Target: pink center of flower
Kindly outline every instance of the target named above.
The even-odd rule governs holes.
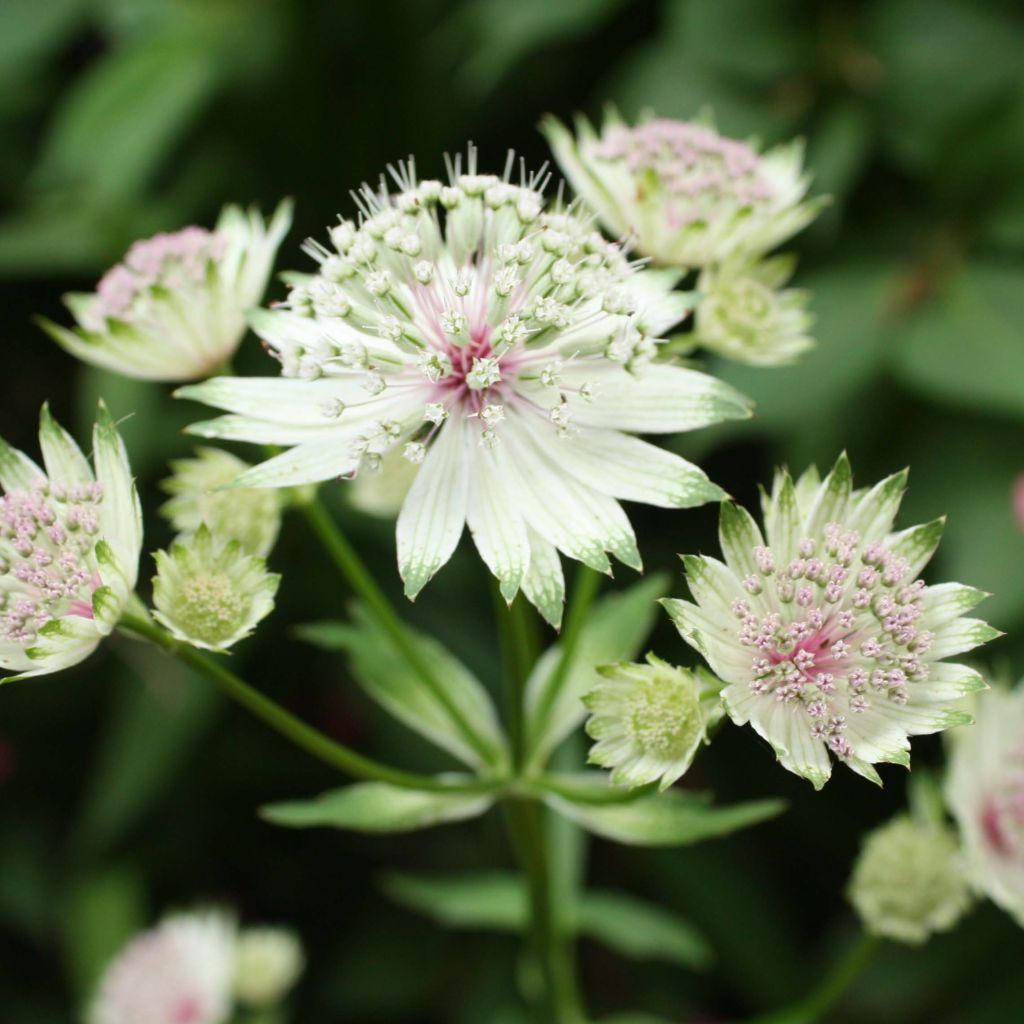
[[[172,1008],[168,1020],[168,1024],[199,1024],[205,1019],[206,1013],[203,1002],[198,996],[191,994],[184,994],[177,999]]]
[[[1024,473],[1017,478],[1014,487],[1012,501],[1014,516],[1018,527],[1024,532]]]
[[[1024,779],[1019,778],[1003,792],[990,795],[982,806],[980,822],[985,839],[993,852],[1002,857],[1017,857],[1024,853]]]

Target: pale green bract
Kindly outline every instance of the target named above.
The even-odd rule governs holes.
[[[282,1001],[298,980],[305,966],[305,958],[301,942],[295,932],[282,928],[261,926],[243,929],[238,935],[235,952],[233,990],[235,998],[241,1005],[255,1009],[272,1007]]]
[[[910,736],[937,732],[972,720],[958,705],[959,698],[986,685],[974,670],[944,660],[967,652],[1000,634],[982,621],[963,616],[988,595],[961,584],[926,585],[918,577],[939,544],[943,520],[892,533],[892,526],[905,488],[906,472],[896,473],[868,490],[853,490],[850,465],[844,454],[823,482],[812,469],[794,484],[787,471],[777,473],[771,495],[763,495],[765,534],[746,510],[728,501],[721,509],[720,540],[725,560],[685,556],[686,575],[694,601],[670,600],[663,602],[683,638],[706,658],[714,672],[729,684],[721,693],[726,709],[737,724],[749,723],[772,745],[782,765],[821,788],[831,775],[831,755],[868,779],[881,783],[873,764],[885,761],[909,766]]]
[[[39,436],[45,471],[26,455],[0,440],[0,483],[5,493],[0,499],[0,667],[23,678],[56,672],[82,662],[118,624],[134,591],[142,542],[142,515],[124,446],[106,406],[100,403],[94,430],[92,467],[72,437],[54,419],[45,405],[42,410]]]

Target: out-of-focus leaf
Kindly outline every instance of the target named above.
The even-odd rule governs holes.
[[[636,657],[654,625],[658,610],[657,599],[667,593],[668,581],[664,574],[657,574],[621,592],[609,595],[595,606],[582,630],[571,666],[563,679],[557,680],[556,674],[561,656],[561,646],[556,644],[543,654],[534,668],[526,685],[526,731],[529,761],[534,764],[543,763],[553,750],[586,717],[582,699],[598,680],[596,667]]]
[[[326,827],[373,833],[405,832],[479,816],[489,808],[493,801],[489,795],[453,794],[407,789],[385,783],[368,782],[355,784],[325,793],[315,799],[277,803],[263,807],[260,814],[272,824],[295,828]]]
[[[47,0],[46,4],[33,0],[5,0],[0,6],[0,77],[6,78],[9,69],[16,68],[24,62],[36,60],[60,46],[79,26],[89,6],[88,0]]]
[[[854,183],[867,161],[872,141],[872,122],[867,110],[862,105],[842,100],[827,110],[807,139],[807,165],[813,175],[813,191],[839,198],[843,197]],[[827,208],[823,215],[827,217],[829,212]]]
[[[480,751],[470,744],[458,722],[396,649],[387,634],[357,605],[354,623],[314,623],[295,630],[299,637],[327,649],[344,649],[349,655],[353,674],[366,692],[403,723],[474,768],[483,764]],[[408,630],[409,639],[415,644],[424,663],[431,666],[436,681],[473,731],[487,755],[487,764],[500,769],[507,761],[507,749],[492,701],[483,686],[469,670],[439,642],[430,637]]]
[[[977,408],[987,414],[998,413],[1024,416],[1024,276],[1019,266],[976,262],[956,274],[947,284],[941,295],[918,312],[901,330],[893,367],[908,386],[953,406]]]
[[[446,927],[454,928],[517,932],[523,929],[528,919],[528,898],[522,879],[515,874],[498,872],[478,872],[470,874],[431,876],[393,873],[382,877],[381,884],[384,891],[396,903],[426,915]]]

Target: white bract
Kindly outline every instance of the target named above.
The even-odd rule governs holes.
[[[731,502],[722,505],[720,539],[725,563],[709,557],[685,557],[687,580],[696,603],[673,599],[664,602],[684,639],[705,656],[715,673],[729,683],[722,695],[727,710],[737,724],[749,723],[771,744],[783,766],[822,787],[831,774],[830,754],[872,781],[880,782],[873,763],[891,762],[909,766],[909,736],[936,732],[972,720],[956,705],[963,694],[985,687],[978,674],[965,666],[944,662],[1000,635],[983,621],[961,617],[987,595],[958,583],[927,586],[917,578],[940,542],[942,520],[893,533],[891,528],[905,488],[906,473],[897,473],[868,490],[853,491],[850,464],[843,454],[823,483],[812,470],[794,484],[787,472],[777,473],[772,494],[763,496],[765,535],[747,511]]]
[[[954,737],[946,786],[946,800],[959,826],[972,883],[1024,926],[1024,685],[1012,690],[1002,686],[994,686],[978,697],[974,706],[977,722],[974,728]]]
[[[722,495],[698,467],[628,433],[670,433],[750,414],[747,400],[711,376],[656,360],[664,332],[689,312],[687,296],[673,292],[678,272],[641,270],[571,210],[546,210],[538,182],[476,173],[471,153],[469,174],[452,167],[449,183],[415,180],[412,168],[392,171],[401,191],[362,189],[360,224],[344,220],[330,231],[331,246],[308,243],[320,270],[314,277],[295,277],[287,307],[253,316],[253,327],[281,362],[282,378],[219,378],[178,391],[229,413],[191,428],[203,436],[293,447],[238,477],[237,486],[283,487],[360,474],[396,450],[420,469],[397,518],[398,565],[410,599],[450,559],[466,524],[508,601],[521,589],[552,623],[560,620],[564,589],[558,550],[603,572],[610,571],[609,553],[630,566],[641,567],[635,536],[617,498],[676,508],[697,505]]]
[[[582,116],[576,119],[577,136],[552,117],[541,125],[557,161],[578,196],[594,211],[611,234],[629,240],[637,253],[663,265],[698,269],[740,254],[758,257],[797,233],[817,215],[823,200],[805,200],[810,178],[803,168],[803,145],[796,141],[761,154],[750,144],[720,136],[709,124],[663,119],[650,120],[630,127],[612,112],[606,118],[600,133]]]
[[[66,295],[65,302],[78,324],[70,330],[43,319],[42,326],[67,351],[86,362],[134,378],[164,381],[185,381],[203,378],[231,359],[246,330],[245,313],[261,301],[278,248],[291,223],[291,202],[281,202],[268,225],[256,211],[246,212],[233,205],[225,208],[212,232],[194,226],[134,243],[124,258],[101,279],[95,293]]]
[[[234,994],[239,1003],[247,1007],[262,1008],[273,1006],[283,999],[301,975],[305,961],[301,943],[294,933],[286,929],[269,927],[255,927],[243,930],[238,936],[234,975]]]
[[[223,1024],[231,1012],[231,990],[235,959],[235,926],[230,918],[215,912],[201,912],[175,916],[167,919],[155,928],[136,937],[117,957],[104,974],[88,1017],[89,1024]]]
[[[93,435],[94,470],[73,439],[43,406],[39,437],[45,470],[24,454],[0,440],[0,484],[5,492],[0,499],[0,667],[22,678],[55,672],[83,661],[116,626],[135,588],[142,540],[141,512],[123,443],[106,408],[101,403]]]

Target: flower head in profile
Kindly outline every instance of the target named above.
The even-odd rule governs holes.
[[[261,301],[279,245],[291,223],[291,203],[282,201],[268,225],[256,211],[245,212],[234,206],[225,207],[213,231],[194,226],[134,243],[122,261],[104,275],[93,294],[69,294],[64,300],[78,324],[71,330],[42,319],[41,325],[62,347],[81,360],[130,377],[163,381],[189,381],[208,375],[231,358],[246,330],[245,312]]]
[[[778,256],[758,262],[730,260],[720,267],[703,270],[696,287],[702,296],[695,312],[694,340],[704,348],[735,361],[764,366],[787,364],[814,345],[814,340],[807,334],[814,318],[807,310],[809,296],[806,291],[783,288],[796,264],[789,256]]]
[[[991,689],[978,695],[974,705],[977,726],[954,737],[945,789],[947,803],[959,826],[971,881],[1024,927],[1024,684],[1013,689],[995,684]]]
[[[159,551],[154,554],[157,567],[153,593],[156,618],[176,637],[194,646],[214,650],[223,650],[250,635],[256,625],[272,611],[281,576],[267,572],[264,559],[247,553],[238,540],[215,537],[203,523],[192,537],[175,541],[170,552]]]
[[[663,334],[689,311],[687,296],[672,291],[679,274],[638,268],[571,209],[546,209],[539,181],[477,173],[472,151],[467,174],[455,162],[448,182],[416,180],[411,167],[393,171],[400,192],[364,187],[359,197],[360,223],[343,221],[330,231],[330,246],[308,243],[319,273],[293,279],[287,307],[253,316],[254,328],[281,362],[281,379],[216,379],[178,392],[227,411],[228,415],[193,427],[195,434],[293,447],[238,477],[237,486],[283,487],[360,474],[396,451],[420,468],[396,523],[399,569],[411,598],[452,555],[466,524],[508,601],[520,590],[554,623],[560,620],[564,590],[558,551],[608,573],[610,554],[632,567],[641,566],[635,538],[618,498],[677,508],[698,505],[722,494],[697,466],[629,434],[680,432],[749,413],[749,403],[728,386],[700,372],[656,360]]]
[[[159,510],[182,534],[193,534],[204,522],[216,536],[239,540],[247,552],[264,558],[269,554],[277,538],[281,522],[282,502],[280,492],[264,489],[222,489],[250,467],[248,463],[225,450],[200,446],[193,458],[176,460],[171,463],[173,475],[162,483],[163,489],[172,496]]]
[[[305,960],[301,943],[296,935],[287,929],[263,926],[244,929],[239,935],[236,949],[233,988],[236,1000],[244,1006],[259,1009],[276,1005],[287,995],[303,971]]]
[[[231,1012],[231,991],[235,960],[235,925],[228,916],[209,911],[170,917],[155,928],[136,937],[115,959],[102,978],[88,1017],[89,1024],[224,1024]]]
[[[116,626],[134,590],[142,541],[141,512],[123,443],[106,408],[101,403],[93,436],[93,467],[70,436],[43,406],[39,437],[45,470],[0,439],[0,581],[0,667],[22,678],[55,672],[83,661]]]
[[[925,585],[918,577],[939,544],[943,520],[891,533],[907,476],[899,472],[868,490],[853,491],[850,465],[844,454],[822,483],[811,470],[795,484],[786,472],[777,473],[772,494],[763,496],[765,534],[746,510],[727,501],[721,508],[720,539],[725,560],[687,556],[684,560],[693,602],[672,599],[664,603],[684,639],[705,656],[714,671],[729,684],[721,693],[727,710],[737,724],[749,723],[771,744],[783,766],[821,787],[830,777],[832,756],[872,781],[880,782],[874,763],[891,762],[909,766],[909,736],[936,732],[972,720],[957,706],[959,697],[986,685],[974,670],[943,659],[962,654],[1000,634],[984,622],[963,616],[987,595],[960,584]]]
[[[761,154],[752,145],[724,137],[707,124],[655,118],[629,127],[615,113],[609,113],[599,134],[584,117],[577,118],[577,135],[549,116],[541,125],[558,163],[578,196],[594,211],[611,234],[631,240],[637,254],[651,258],[659,265],[698,269],[740,254],[760,256],[800,231],[818,214],[822,200],[805,200],[810,178],[803,169],[803,146],[796,141]]]
[[[612,783],[633,787],[655,782],[664,790],[686,772],[702,743],[708,742],[707,729],[722,716],[720,697],[721,682],[702,669],[694,671],[678,668],[648,654],[647,664],[621,663],[600,668],[601,682],[584,698],[590,713],[585,730],[596,742],[590,752],[589,761],[612,770]]]

